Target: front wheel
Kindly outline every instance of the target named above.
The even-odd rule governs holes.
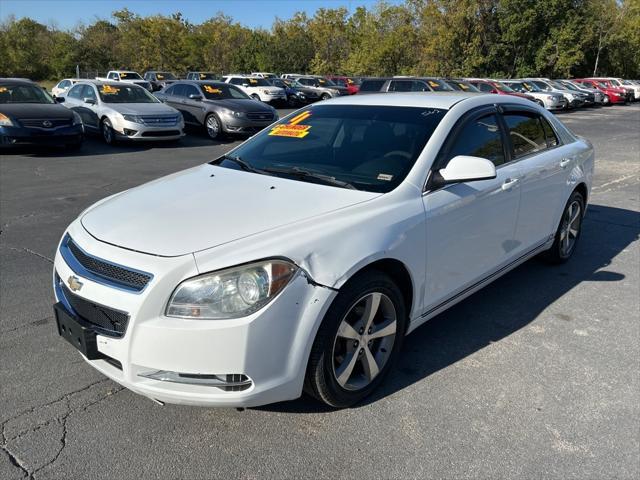
[[[208,135],[210,139],[216,139],[221,136],[221,126],[220,121],[215,114],[210,114],[206,117],[205,124],[206,130]]]
[[[253,100],[260,101],[260,98],[258,94],[251,94],[250,96]]]
[[[110,145],[114,145],[116,142],[116,137],[110,121],[107,117],[102,122],[101,130],[103,138],[106,144]]]
[[[321,97],[321,100],[327,100],[331,98],[331,97],[328,93],[324,93]]]
[[[568,201],[563,212],[555,237],[554,243],[550,249],[544,253],[544,257],[550,262],[556,264],[560,264],[569,260],[575,249],[580,236],[585,206],[585,200],[580,192],[574,191]]]
[[[343,287],[326,314],[318,332],[312,348],[306,374],[305,391],[331,407],[345,408],[367,397],[382,381],[397,359],[406,328],[406,308],[401,291],[388,276],[378,271],[373,270],[358,275]]]

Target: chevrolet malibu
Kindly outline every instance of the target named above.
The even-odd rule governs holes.
[[[554,264],[567,261],[576,249],[592,181],[594,158],[592,146],[535,103],[513,96],[445,92],[382,94],[347,96],[307,106],[275,123],[221,157],[208,163],[105,198],[82,212],[63,235],[56,254],[53,275],[58,331],[94,368],[128,388],[158,402],[210,406],[253,406],[298,398],[304,390],[332,407],[346,407],[359,401],[378,387],[399,357],[404,335],[525,261],[539,254]]]

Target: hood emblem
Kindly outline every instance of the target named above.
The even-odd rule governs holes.
[[[43,127],[49,128],[53,126],[52,122],[48,120],[44,120],[42,123]]]
[[[82,288],[83,284],[77,277],[72,275],[67,279],[67,283],[68,283],[70,289],[75,292],[80,290]]]

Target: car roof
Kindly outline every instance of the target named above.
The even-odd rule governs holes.
[[[0,78],[0,83],[6,83],[19,84],[32,85],[36,84],[37,85],[34,81],[24,78],[14,78],[8,77],[6,78]]]
[[[485,96],[495,103],[497,95],[474,92],[464,92],[452,91],[450,92],[439,92],[375,93],[364,95],[354,95],[338,97],[333,99],[323,101],[322,105],[334,104],[349,105],[390,106],[416,107],[446,109],[447,110],[463,100]]]
[[[108,81],[87,79],[83,79],[76,82],[79,83],[90,84],[94,85],[99,86],[103,85],[118,86],[122,87],[123,86],[129,87],[144,88],[138,85],[130,83],[126,83],[114,81]]]

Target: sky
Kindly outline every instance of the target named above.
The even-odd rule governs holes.
[[[143,16],[158,14],[168,15],[180,11],[191,23],[200,23],[221,11],[243,25],[254,28],[258,27],[269,28],[275,18],[288,19],[297,11],[304,11],[312,15],[319,7],[336,8],[344,5],[351,13],[359,6],[371,7],[376,4],[376,0],[190,0],[131,0],[125,1],[117,0],[0,0],[0,21],[12,14],[18,18],[29,17],[41,23],[48,24],[53,22],[56,26],[63,29],[72,28],[80,22],[91,23],[97,18],[109,19],[113,11],[127,8],[133,12]],[[401,3],[401,0],[392,0],[387,3]]]

